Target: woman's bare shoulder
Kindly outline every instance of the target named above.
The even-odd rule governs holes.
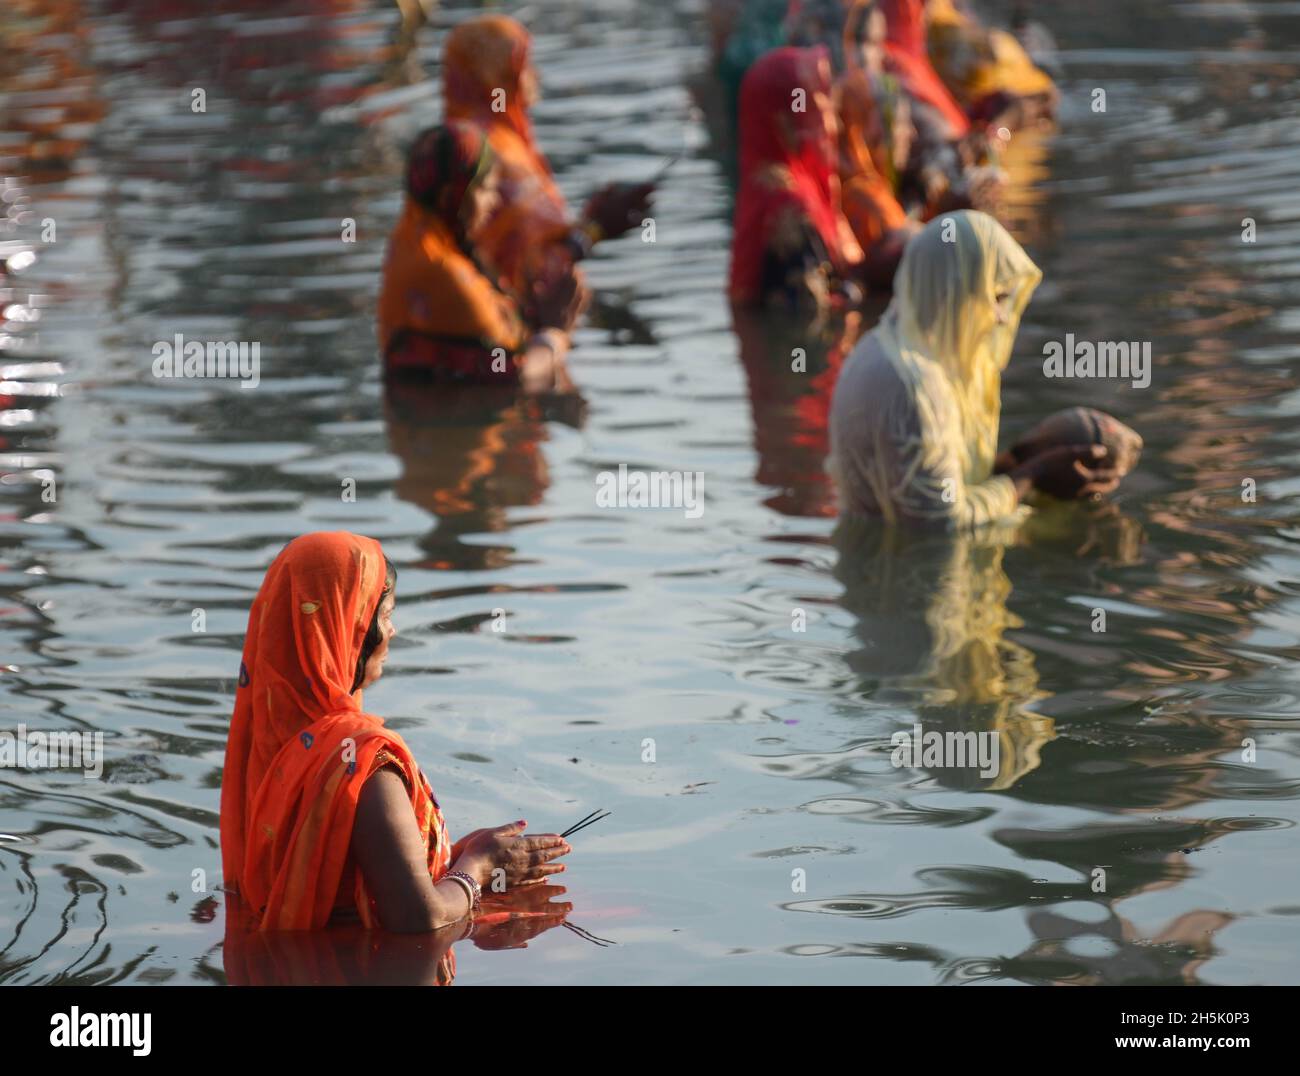
[[[385,818],[404,813],[410,815],[411,807],[410,795],[404,776],[395,763],[380,765],[363,784],[358,802],[357,820],[358,826],[369,820]]]

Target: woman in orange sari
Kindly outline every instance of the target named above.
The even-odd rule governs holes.
[[[841,194],[844,213],[865,256],[864,275],[869,282],[887,286],[891,282],[907,241],[921,228],[920,222],[908,216],[897,197],[898,177],[908,165],[912,143],[910,109],[895,80],[885,72],[883,61],[884,21],[880,8],[869,1],[852,4],[843,29],[844,70],[836,84],[836,104],[839,123]]]
[[[531,884],[565,868],[549,862],[570,849],[557,835],[523,836],[524,822],[471,833],[453,846],[434,793],[402,737],[363,710],[361,691],[381,677],[393,628],[395,574],[377,541],[345,532],[319,532],[292,540],[273,561],[251,609],[223,774],[220,825],[224,880],[237,894],[253,924],[259,930],[311,930],[350,920],[400,933],[429,932],[470,916],[495,869],[504,870],[507,886]]]
[[[569,332],[585,297],[572,276],[554,281],[549,289],[535,291],[531,317],[527,317],[517,298],[501,287],[479,257],[477,243],[482,227],[499,201],[500,164],[482,131],[470,123],[453,122],[422,132],[409,154],[405,205],[387,246],[378,307],[379,341],[386,373],[473,384],[522,385],[527,391],[571,390],[564,359],[569,347]]]
[[[536,141],[529,113],[538,96],[538,77],[531,61],[531,36],[521,23],[504,15],[486,15],[459,24],[448,34],[443,64],[445,119],[469,121],[483,127],[500,166],[500,197],[479,231],[478,242],[484,259],[516,295],[528,295],[535,284],[547,284],[576,271],[576,262],[587,255],[596,241],[621,235],[642,222],[654,184],[610,184],[598,191],[588,203],[582,220],[575,225],[548,163]]]
[[[829,56],[825,49],[784,47],[764,54],[746,73],[740,89],[740,155],[741,183],[735,207],[729,291],[732,303],[747,307],[785,306],[804,311],[827,309],[839,295],[857,290],[847,286],[862,262],[862,252],[842,211],[835,153],[835,122]]]

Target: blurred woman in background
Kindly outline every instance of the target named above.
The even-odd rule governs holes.
[[[749,307],[780,307],[812,313],[858,295],[851,283],[864,257],[842,210],[836,155],[836,131],[829,56],[824,49],[787,47],[768,52],[750,68],[740,90],[740,187],[735,208],[729,292],[733,304]]]
[[[581,220],[575,223],[534,135],[530,112],[539,95],[539,80],[531,59],[531,36],[521,23],[502,14],[476,17],[456,26],[447,36],[443,66],[445,116],[448,121],[468,121],[482,127],[499,165],[497,201],[485,215],[477,237],[482,257],[514,294],[527,297],[535,286],[554,287],[561,277],[576,273],[576,263],[589,254],[594,243],[621,235],[643,222],[654,184],[607,184],[589,200]]]
[[[1052,120],[1059,95],[1051,77],[1034,64],[1017,38],[1005,30],[983,27],[978,20],[951,0],[928,0],[926,10],[928,55],[944,83],[971,116],[1014,129]]]
[[[889,70],[897,77],[913,100],[918,123],[934,129],[940,140],[954,142],[964,137],[970,130],[969,118],[935,71],[928,54],[926,31],[925,0],[880,0],[887,28],[885,46]]]
[[[564,360],[570,345],[569,333],[586,297],[575,277],[567,274],[533,290],[528,308],[501,285],[479,256],[478,237],[501,200],[499,163],[482,130],[469,123],[453,121],[420,134],[409,154],[405,205],[388,243],[378,307],[379,343],[387,374],[461,383],[520,385],[526,392],[569,391],[572,387]]]
[[[842,30],[844,68],[836,83],[836,105],[840,131],[840,171],[843,209],[855,236],[864,252],[864,275],[871,284],[889,286],[908,239],[920,229],[920,222],[909,216],[898,199],[898,178],[908,166],[913,145],[910,104],[895,79],[884,70],[884,18],[880,8],[869,0],[852,4]]]

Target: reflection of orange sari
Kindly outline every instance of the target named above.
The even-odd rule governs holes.
[[[860,245],[868,252],[890,233],[907,225],[908,218],[888,181],[882,173],[882,157],[889,152],[880,138],[871,136],[881,130],[881,122],[868,75],[863,69],[852,69],[842,76],[837,86],[841,147],[841,193],[842,209]]]
[[[21,176],[22,188],[66,179],[96,125],[107,112],[99,79],[89,58],[92,29],[83,5],[75,0],[9,0],[0,13],[0,41],[5,42],[0,62],[0,97],[16,106],[6,109],[4,156],[16,158],[8,175]]]
[[[483,529],[495,529],[488,517],[503,506],[540,504],[549,480],[540,442],[546,437],[546,426],[516,394],[476,387],[464,389],[397,382],[385,386],[385,409],[390,451],[402,462],[402,474],[394,482],[394,495],[443,519],[474,513]]]
[[[434,212],[407,198],[402,214],[390,238],[383,271],[378,311],[379,342],[388,367],[432,365],[432,361],[418,352],[414,338],[432,339],[442,345],[436,362],[440,369],[455,364],[456,347],[467,348],[466,361],[482,376],[489,370],[481,354],[499,348],[512,357],[522,346],[526,333],[514,303],[494,286],[456,242],[452,228]],[[515,380],[513,359],[500,371],[503,380]]]
[[[483,127],[498,161],[500,205],[476,235],[477,247],[514,295],[527,296],[529,280],[543,279],[572,268],[572,256],[562,244],[572,229],[567,206],[538,145],[523,100],[521,80],[529,60],[531,36],[520,23],[504,15],[477,17],[455,27],[447,37],[444,61],[445,119],[471,121]]]
[[[262,931],[249,924],[247,912],[236,896],[229,895],[226,905],[226,921],[222,957],[228,986],[242,986],[452,985],[456,965],[450,947],[462,930],[453,926],[431,935],[378,933],[356,926],[333,927],[322,931]]]
[[[365,927],[379,926],[361,876],[349,863],[349,848],[358,800],[364,782],[383,766],[396,766],[406,782],[413,811],[427,844],[430,875],[437,880],[448,867],[450,844],[442,816],[431,789],[401,737],[385,728],[381,719],[362,712],[360,696],[350,693],[363,641],[378,605],[385,578],[385,561],[378,541],[343,532],[309,534],[292,541],[274,560],[251,608],[222,782],[220,827],[225,885],[236,888],[254,923],[261,930],[307,930],[324,928],[337,904],[352,903]],[[350,892],[341,890],[351,874]]]

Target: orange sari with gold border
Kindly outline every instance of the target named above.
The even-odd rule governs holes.
[[[443,817],[430,786],[401,736],[385,728],[382,719],[362,712],[360,695],[350,693],[363,641],[379,603],[385,579],[385,561],[378,541],[345,532],[321,532],[294,539],[274,560],[251,608],[222,781],[220,829],[225,886],[236,888],[255,928],[262,930],[312,930],[324,927],[338,903],[352,903],[365,927],[379,926],[360,872],[355,870],[350,893],[341,892],[358,801],[364,782],[384,765],[395,766],[405,779],[415,818],[427,845],[430,876],[436,880],[448,869],[451,846]]]

